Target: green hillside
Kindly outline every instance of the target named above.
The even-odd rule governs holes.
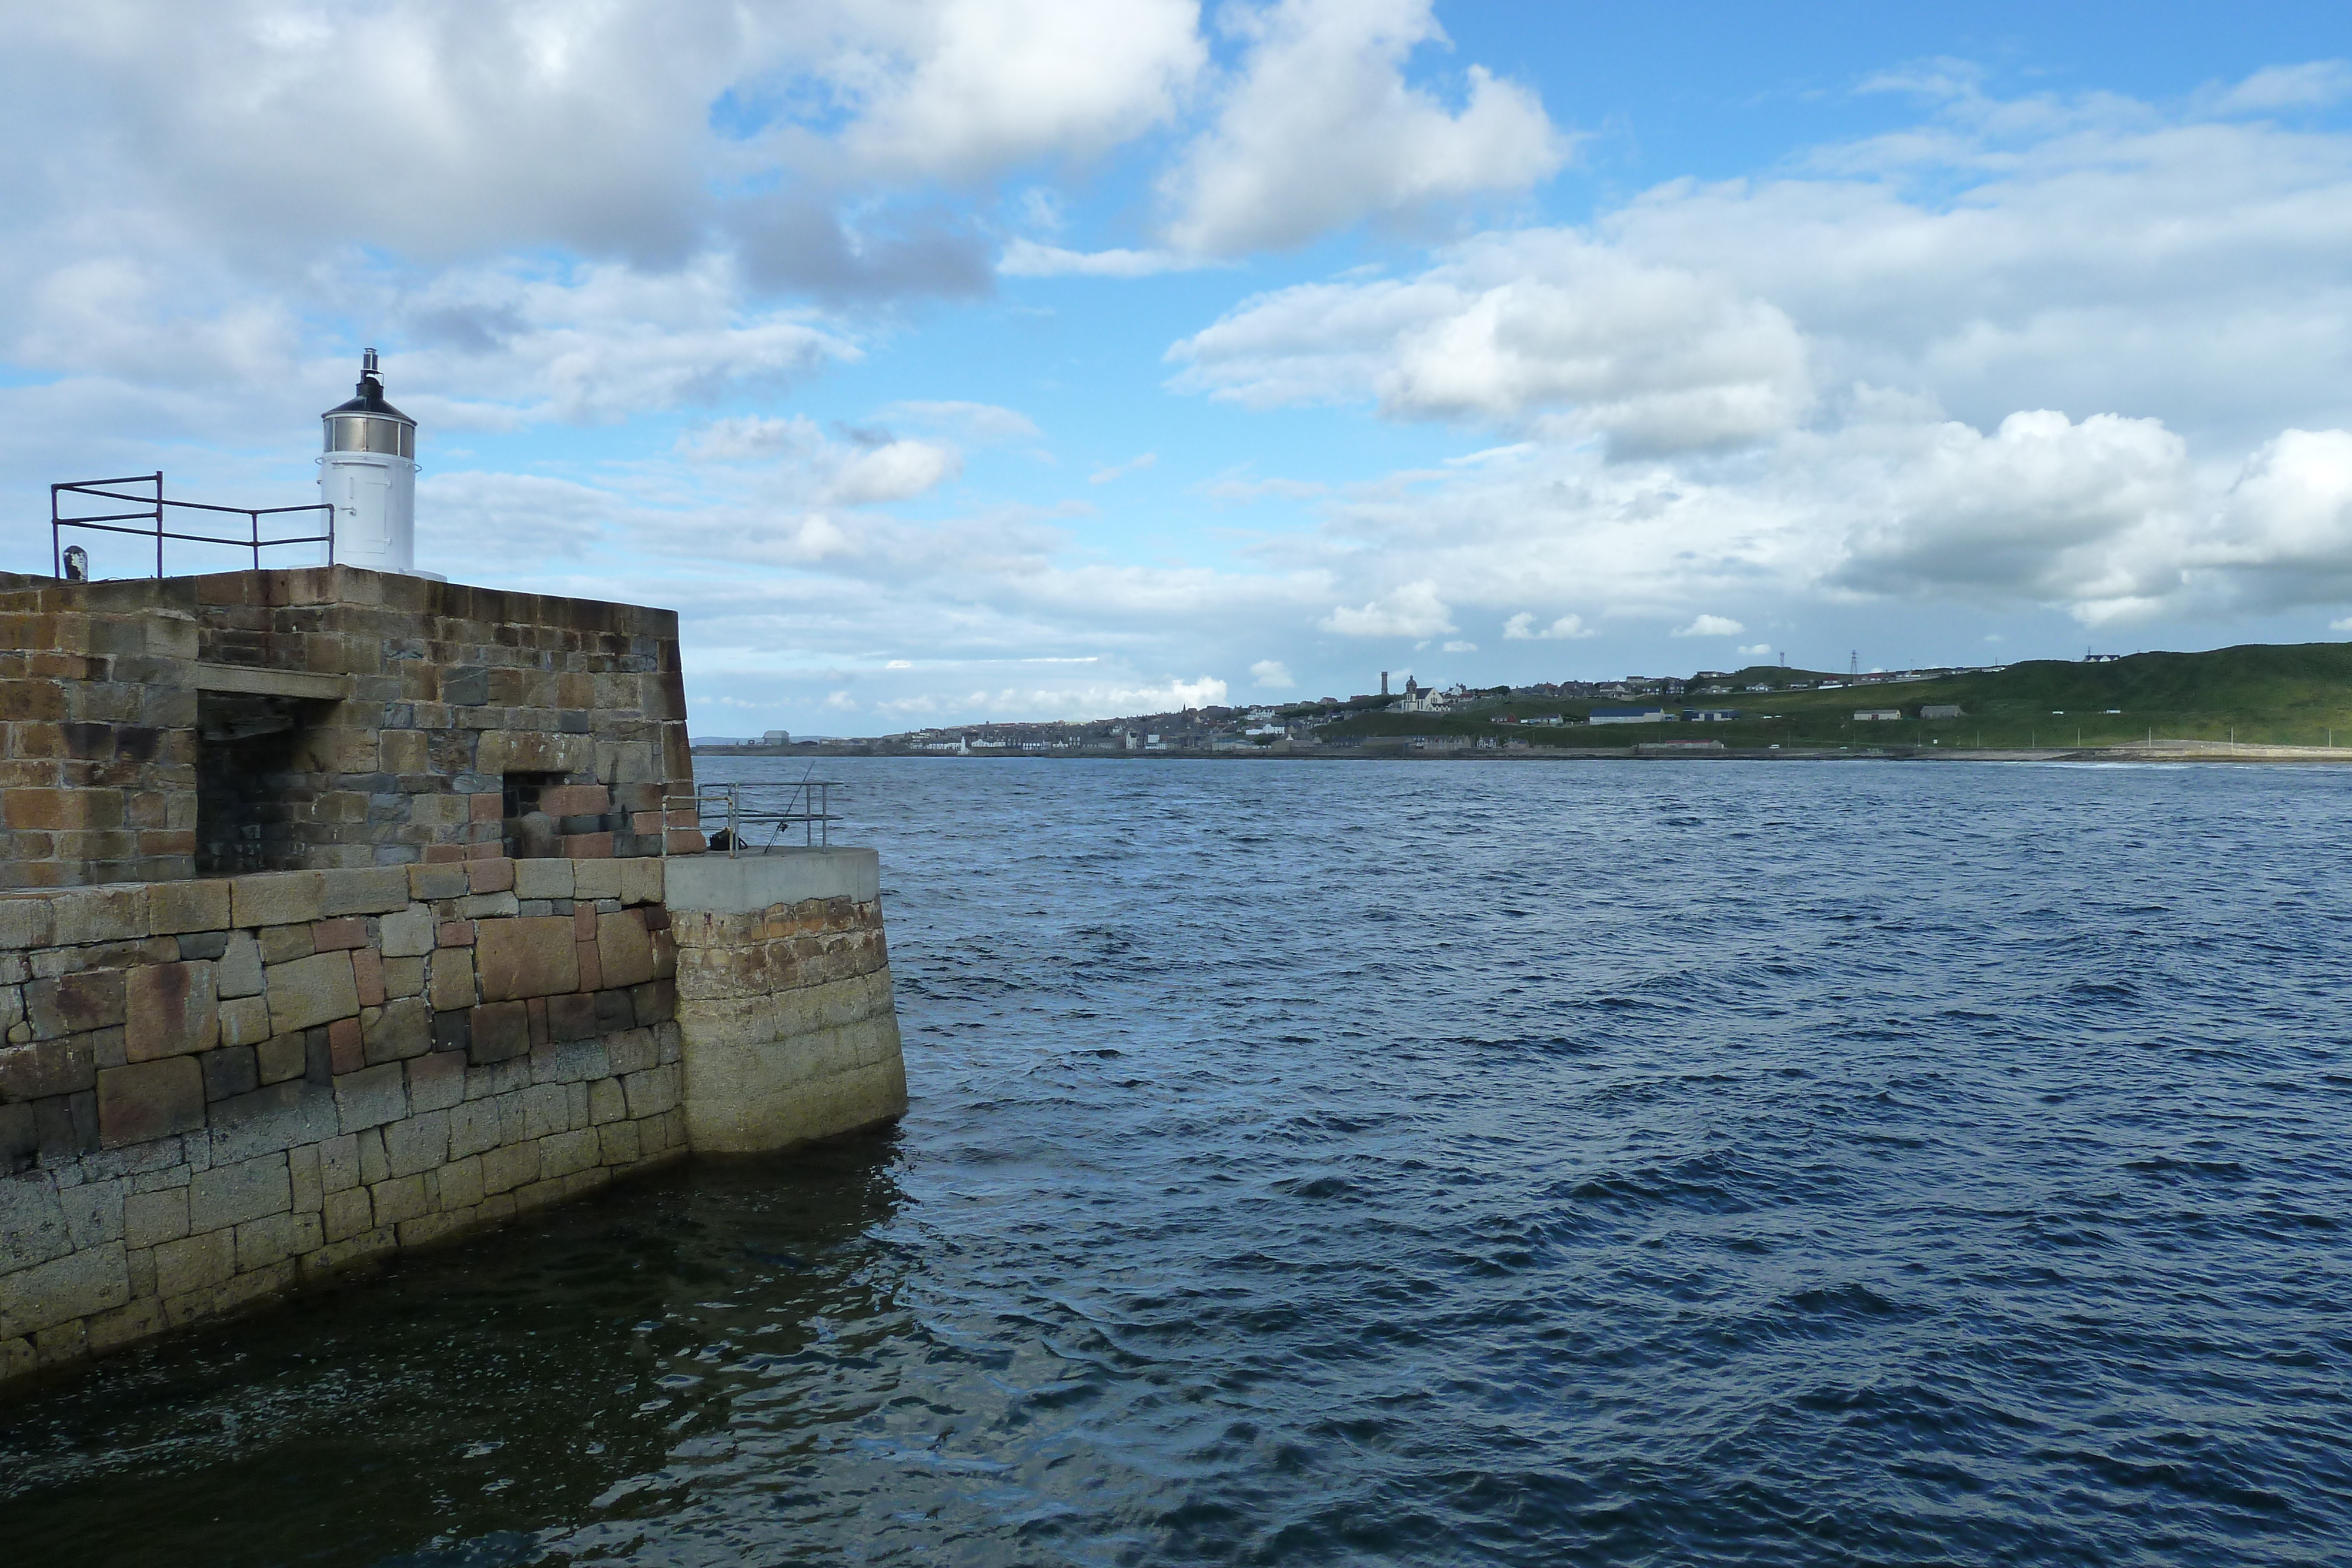
[[[1717,739],[1729,746],[1832,746],[2086,747],[2126,744],[2149,737],[2352,747],[2352,643],[2288,645],[2252,644],[2198,653],[2148,653],[2097,663],[2029,660],[1991,674],[1826,690],[1787,690],[1787,685],[1847,680],[1840,674],[1760,665],[1736,673],[1731,685],[1772,685],[1774,691],[1690,695],[1660,703],[1673,713],[1685,706],[1738,708],[1743,717],[1726,723],[1553,727],[1495,723],[1505,715],[1526,720],[1554,714],[1582,720],[1591,702],[1487,696],[1447,716],[1370,714],[1328,727],[1329,739],[1402,735],[1503,735],[1541,745],[1613,747],[1662,739]],[[1958,706],[1959,719],[1922,720],[1922,706]],[[1900,721],[1856,721],[1861,708],[1900,709]]]

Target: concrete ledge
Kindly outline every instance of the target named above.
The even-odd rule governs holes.
[[[865,904],[878,899],[878,852],[871,848],[832,848],[824,849],[789,849],[729,857],[722,852],[670,858],[667,862],[666,903],[674,910],[723,914],[752,914],[775,905],[842,896]]]

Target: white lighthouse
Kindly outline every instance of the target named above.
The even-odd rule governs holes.
[[[352,399],[324,413],[324,454],[320,460],[322,497],[333,509],[332,562],[374,570],[415,574],[415,422],[385,402],[375,349],[364,350],[362,373]]]

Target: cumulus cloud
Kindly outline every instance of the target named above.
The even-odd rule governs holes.
[[[1735,651],[1742,657],[1752,659],[1763,659],[1771,655],[1774,651],[1770,643],[1760,643],[1738,646]]]
[[[1745,627],[1737,621],[1713,614],[1701,614],[1685,625],[1675,630],[1672,634],[1678,637],[1706,636],[1710,637],[1726,637],[1736,636],[1745,632]]]
[[[1518,424],[1554,412],[1560,434],[1599,434],[1624,455],[1710,447],[1760,438],[1791,427],[1812,401],[1805,342],[1780,309],[1694,270],[1647,266],[1617,250],[1568,234],[1475,241],[1418,277],[1301,286],[1263,296],[1170,349],[1177,386],[1261,407],[1297,402],[1352,402],[1370,395],[1389,417]]]
[[[912,423],[952,430],[971,443],[1006,442],[1041,437],[1042,433],[1031,418],[1009,408],[976,402],[909,400],[892,403],[884,413]]]
[[[780,463],[786,493],[798,503],[816,507],[856,507],[914,498],[961,473],[961,454],[951,445],[925,440],[895,437],[887,431],[856,432],[846,441],[834,441],[805,415],[782,418],[751,415],[719,419],[679,437],[677,452],[700,463]]]
[[[1462,640],[1445,642],[1442,646],[1442,651],[1447,653],[1459,654],[1478,652],[1478,646],[1475,643]]]
[[[1134,278],[1198,267],[1200,261],[1168,251],[1115,248],[1085,253],[1017,237],[1008,242],[997,263],[997,272],[1007,277],[1079,277]]]
[[[1255,662],[1251,667],[1253,684],[1257,689],[1270,691],[1283,691],[1294,689],[1297,684],[1288,667],[1282,661],[1270,659]]]
[[[1176,250],[1203,256],[1232,256],[1260,248],[1293,246],[1366,216],[1403,214],[1482,193],[1523,190],[1558,171],[1571,151],[1532,90],[1471,66],[1458,111],[1404,80],[1405,61],[1418,47],[1444,41],[1428,0],[1276,0],[1276,4],[1230,11],[1230,25],[1249,48],[1240,74],[1224,93],[1214,121],[1161,183],[1172,213],[1167,232]]]
[[[1339,606],[1317,624],[1323,630],[1346,636],[1421,638],[1455,631],[1447,605],[1439,599],[1434,582],[1423,580],[1405,584],[1358,609]]]
[[[1586,626],[1580,616],[1571,613],[1559,616],[1540,628],[1536,626],[1536,616],[1531,612],[1523,612],[1512,615],[1504,624],[1503,634],[1507,641],[1588,639],[1599,635],[1596,629]]]

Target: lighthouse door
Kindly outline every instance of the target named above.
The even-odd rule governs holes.
[[[345,549],[365,558],[379,558],[389,549],[389,511],[391,483],[389,476],[373,469],[346,469],[344,503],[338,519],[339,555]]]

